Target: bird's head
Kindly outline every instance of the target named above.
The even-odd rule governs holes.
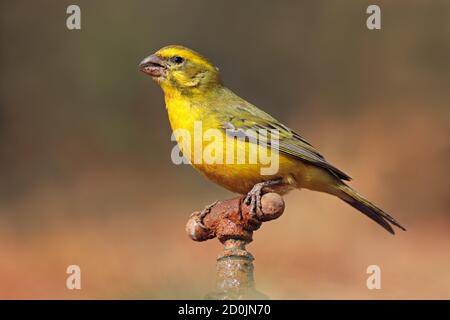
[[[161,86],[165,93],[172,93],[176,92],[185,95],[190,95],[196,92],[203,92],[222,84],[221,83],[219,72],[217,68],[207,59],[198,53],[183,46],[174,45],[162,48],[155,53],[145,58],[139,65],[140,70],[151,77]]]

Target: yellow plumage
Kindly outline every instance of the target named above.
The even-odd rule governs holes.
[[[249,129],[256,130],[264,129],[277,131],[279,136],[279,170],[271,175],[261,175],[263,165],[259,163],[249,164],[225,163],[195,163],[194,158],[195,148],[192,148],[193,142],[177,138],[180,149],[196,169],[211,180],[231,191],[243,194],[249,193],[256,184],[278,180],[278,182],[265,188],[282,194],[294,188],[305,188],[335,195],[359,210],[393,233],[390,223],[403,229],[393,218],[366,200],[341,180],[350,180],[350,177],[327,162],[313,146],[299,135],[269,115],[238,96],[222,85],[218,69],[208,60],[196,52],[181,46],[170,46],[161,49],[141,62],[141,70],[151,76],[163,89],[165,96],[165,102],[171,126],[174,131],[185,130],[193,137],[195,133],[194,127],[196,122],[202,123],[202,133],[209,129],[216,129],[224,142],[223,151],[234,150],[234,156],[241,152],[249,158],[257,149],[258,153],[274,150],[270,145],[253,144],[252,140],[227,139],[227,127],[245,132]],[[202,149],[207,148],[209,142],[201,141]]]
[[[179,141],[179,146],[185,157],[189,159],[193,166],[195,168],[208,178],[220,185],[233,192],[245,194],[251,190],[254,185],[264,180],[269,180],[274,178],[275,176],[261,176],[261,163],[251,164],[236,164],[237,161],[236,156],[240,151],[235,149],[242,149],[246,155],[249,151],[249,142],[237,140],[235,140],[231,146],[235,150],[233,163],[211,164],[202,163],[198,164],[194,163],[193,158],[194,149],[192,147],[193,142]],[[206,114],[200,109],[178,97],[166,98],[166,105],[172,130],[183,129],[187,129],[193,138],[194,134],[194,121],[202,121],[204,130],[219,127],[219,121],[215,116]],[[280,170],[276,177],[284,177],[289,180],[292,174],[306,169],[304,165],[298,163],[293,159],[282,156],[280,156]],[[296,187],[294,179],[289,185],[278,188],[277,192],[283,193],[292,187]],[[226,135],[223,131],[224,151],[231,148],[226,144]],[[202,145],[203,149],[207,146],[207,142],[202,141]]]

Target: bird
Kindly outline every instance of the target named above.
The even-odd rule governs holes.
[[[184,130],[195,135],[195,123],[201,122],[202,130],[213,129],[225,138],[230,136],[230,129],[242,135],[242,139],[227,139],[225,144],[233,143],[231,151],[242,152],[249,157],[255,152],[278,152],[278,170],[270,174],[262,174],[262,163],[208,163],[200,161],[192,161],[196,151],[191,149],[192,142],[187,139],[176,138],[180,150],[196,170],[217,184],[235,193],[245,195],[245,203],[250,206],[252,214],[257,215],[261,210],[261,196],[267,192],[274,192],[283,195],[292,190],[304,188],[333,195],[350,205],[377,223],[390,233],[395,234],[393,226],[406,230],[396,219],[376,206],[349,186],[346,182],[350,181],[351,177],[328,162],[315,147],[299,134],[273,117],[237,95],[223,84],[219,69],[208,59],[196,51],[180,45],[169,45],[144,58],[139,64],[139,70],[152,78],[162,89],[169,120],[172,130]],[[258,132],[258,130],[270,130],[275,133],[276,143],[271,140],[269,135],[260,135],[256,141],[250,132]],[[210,210],[214,204],[206,207],[199,215],[202,220]],[[201,147],[206,144],[202,140]]]

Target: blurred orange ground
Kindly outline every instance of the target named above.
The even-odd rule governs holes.
[[[444,140],[448,129],[442,120],[423,113],[393,120],[371,112],[345,125],[337,119],[314,118],[316,129],[315,143],[331,162],[354,176],[353,186],[402,222],[409,231],[392,236],[365,217],[342,202],[329,196],[304,190],[291,192],[286,198],[287,210],[279,220],[264,225],[255,235],[255,241],[248,247],[255,257],[255,276],[258,289],[275,299],[450,299],[450,219],[448,197],[448,141]],[[189,168],[173,166],[168,159],[166,167],[156,170],[146,165],[138,166],[105,165],[85,170],[64,185],[48,183],[38,186],[16,200],[3,203],[0,208],[0,298],[67,299],[111,298],[164,299],[201,298],[213,288],[215,261],[221,245],[215,240],[197,244],[186,237],[184,229],[189,213],[218,198],[228,198],[234,195],[213,186]],[[82,290],[69,291],[65,287],[67,265],[78,264],[82,272]],[[373,264],[381,266],[382,277],[380,290],[367,290],[366,285],[366,267]]]

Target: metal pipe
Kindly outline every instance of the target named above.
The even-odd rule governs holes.
[[[246,249],[246,245],[252,241],[253,232],[261,227],[261,223],[280,217],[284,210],[284,202],[281,196],[275,193],[267,193],[261,199],[262,206],[260,215],[255,216],[249,213],[249,207],[244,204],[242,197],[224,201],[217,203],[209,209],[209,213],[204,217],[198,212],[193,213],[186,226],[186,230],[191,239],[198,241],[204,241],[216,237],[224,244],[223,252],[217,257],[216,270],[216,290],[206,295],[206,299],[234,300],[255,299],[268,299],[268,296],[255,289],[253,257]]]

